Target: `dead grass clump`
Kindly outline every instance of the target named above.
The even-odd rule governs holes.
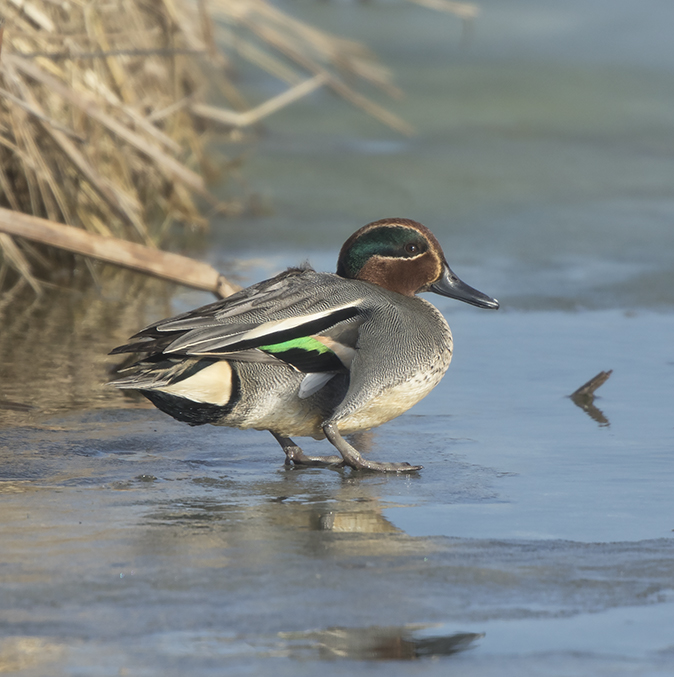
[[[2,0],[0,9],[6,20],[0,77],[0,182],[3,206],[84,228],[103,234],[122,236],[150,244],[158,238],[165,218],[203,227],[205,222],[194,202],[194,193],[208,197],[203,179],[193,168],[203,156],[203,144],[187,109],[177,109],[157,125],[151,117],[206,85],[201,70],[181,55],[162,56],[161,51],[187,47],[193,40],[188,22],[178,27],[173,6],[158,0],[147,3],[119,0],[106,3],[52,2]],[[144,54],[133,55],[140,48]]]
[[[212,211],[241,212],[244,201],[236,196],[219,202],[208,192],[204,178],[211,167],[206,150],[211,142],[207,124],[215,122],[221,141],[240,142],[245,128],[318,87],[325,86],[390,126],[409,134],[410,128],[390,111],[354,89],[354,82],[365,82],[396,96],[389,73],[362,45],[324,33],[290,17],[263,0],[212,0],[208,10],[204,0],[17,0],[0,0],[0,17],[4,18],[4,40],[0,61],[0,206],[78,227],[105,236],[116,236],[153,246],[161,242],[172,224],[179,223],[198,229],[208,225],[200,207]],[[35,272],[73,261],[71,256],[35,247],[0,230],[0,288],[8,278],[21,278],[40,290]],[[289,85],[287,91],[251,109],[228,78],[231,57],[249,60]],[[226,108],[207,106],[206,97],[216,87]],[[441,0],[432,0],[452,12],[466,5]]]

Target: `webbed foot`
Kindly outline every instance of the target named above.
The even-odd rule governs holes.
[[[337,428],[333,424],[329,423],[323,426],[323,430],[327,438],[340,453],[343,459],[343,464],[357,470],[366,470],[380,472],[412,472],[420,470],[424,467],[419,465],[414,466],[408,463],[382,462],[371,461],[364,459],[360,453],[342,437]]]

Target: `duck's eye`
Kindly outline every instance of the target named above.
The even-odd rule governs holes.
[[[405,245],[405,251],[410,254],[414,254],[418,253],[419,249],[418,245],[411,243],[409,243]]]

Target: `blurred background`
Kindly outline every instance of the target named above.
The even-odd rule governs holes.
[[[439,236],[453,265],[481,267],[478,282],[506,301],[506,308],[670,307],[674,301],[674,241],[672,187],[674,152],[674,91],[671,87],[674,58],[667,27],[674,17],[674,9],[667,2],[481,2],[477,18],[467,21],[402,2],[330,3],[299,2],[286,5],[289,11],[324,29],[363,41],[391,68],[404,97],[387,105],[415,129],[413,136],[394,133],[322,90],[271,118],[247,168],[272,215],[217,223],[212,246],[234,252],[299,248],[335,251],[353,228],[384,216],[409,216],[426,224]],[[251,73],[245,89],[257,98],[276,92],[269,80]]]

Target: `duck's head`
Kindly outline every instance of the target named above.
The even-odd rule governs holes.
[[[413,220],[398,218],[389,218],[373,222],[356,231],[344,244],[340,252],[336,274],[346,278],[366,281],[407,296],[429,291],[460,300],[479,307],[495,309],[499,307],[499,302],[463,283],[449,268],[440,244],[428,228]]]

